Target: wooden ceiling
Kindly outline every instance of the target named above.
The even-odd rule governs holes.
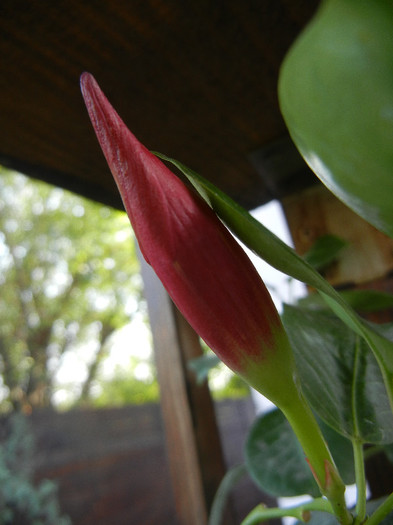
[[[120,198],[91,128],[79,89],[79,76],[85,70],[91,72],[129,127],[147,147],[176,158],[208,178],[248,208],[252,208],[277,196],[277,185],[288,186],[288,181],[274,182],[276,157],[294,155],[288,147],[286,129],[279,111],[276,92],[280,64],[288,48],[318,6],[318,0],[95,0],[42,0],[38,1],[2,0],[0,4],[0,164],[120,208]],[[295,168],[296,164],[289,169],[292,186],[297,187],[304,176],[303,166]],[[289,177],[284,168],[284,179]]]

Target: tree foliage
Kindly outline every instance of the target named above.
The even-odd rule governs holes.
[[[95,341],[94,355],[87,367],[84,380],[79,393],[80,400],[87,400],[101,360],[105,357],[110,337],[131,320],[142,304],[141,283],[131,230],[125,214],[91,202],[57,188],[31,181],[21,175],[2,170],[0,176],[0,369],[3,386],[3,399],[1,407],[28,408],[51,405],[53,397],[54,378],[68,352],[78,347],[82,351],[87,342]]]
[[[30,427],[26,418],[20,414],[13,414],[4,421],[1,430],[0,453],[0,525],[32,524],[37,525],[71,525],[71,520],[66,516],[60,514],[56,483],[47,479],[39,482],[35,482],[32,468],[35,449],[33,436]]]

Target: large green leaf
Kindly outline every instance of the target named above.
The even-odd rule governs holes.
[[[262,490],[275,496],[295,496],[303,494],[309,494],[313,496],[319,496],[319,491],[295,434],[281,411],[275,409],[257,418],[249,433],[245,447],[246,465],[253,479]],[[354,484],[354,472],[352,446],[350,442],[321,421],[321,428],[341,476],[346,484]]]
[[[374,356],[361,338],[330,312],[305,310],[292,306],[284,306],[283,321],[293,348],[304,392],[310,403],[319,416],[338,432],[349,438],[376,444],[389,443],[393,441],[393,417],[380,370]]]
[[[256,420],[249,433],[245,448],[245,454],[246,464],[251,476],[259,487],[264,491],[276,497],[285,496],[289,497],[307,494],[317,497],[320,493],[317,485],[307,464],[301,447],[291,427],[280,410],[274,409]]]
[[[228,227],[242,242],[269,264],[280,271],[317,289],[322,295],[331,308],[348,326],[359,334],[367,342],[374,353],[380,367],[391,404],[393,408],[393,342],[387,339],[376,330],[375,326],[362,320],[333,287],[306,261],[254,218],[249,213],[212,184],[179,162],[164,155],[156,153],[162,159],[170,162],[180,170]]]

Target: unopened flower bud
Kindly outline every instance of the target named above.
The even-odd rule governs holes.
[[[85,72],[81,78],[81,86],[88,112],[100,144],[118,187],[142,253],[146,260],[153,268],[176,305],[194,329],[225,364],[279,406],[285,405],[297,387],[294,378],[294,358],[277,310],[262,280],[243,249],[204,201],[167,168],[165,164],[143,146],[128,129],[110,104],[91,75]]]

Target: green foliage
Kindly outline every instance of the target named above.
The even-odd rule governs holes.
[[[247,397],[249,394],[249,388],[245,381],[228,369],[214,353],[206,347],[202,341],[202,345],[205,349],[205,353],[200,357],[193,359],[188,362],[189,369],[193,371],[199,384],[208,381],[213,399],[217,400]]]
[[[213,377],[209,384],[213,399],[217,401],[227,399],[236,399],[248,397],[250,395],[250,391],[249,387],[245,381],[235,374],[229,372],[226,378],[220,377],[220,381],[214,382],[214,372],[212,373]],[[217,379],[219,374],[223,374],[222,370],[217,372]],[[223,368],[226,365],[222,365]]]
[[[8,418],[8,434],[6,438],[0,445],[0,525],[30,524],[35,525],[70,525],[70,520],[65,516],[61,516],[57,499],[57,489],[55,484],[48,480],[41,481],[37,486],[32,483],[32,474],[29,467],[32,461],[33,447],[33,440],[24,416],[19,414]]]
[[[126,368],[117,367],[112,379],[100,379],[97,383],[97,387],[98,393],[91,398],[91,404],[96,407],[121,406],[128,404],[141,404],[151,402],[158,402],[159,398],[159,387],[156,379],[154,370],[149,362],[140,360],[136,358],[131,358],[130,367]],[[144,377],[139,377],[138,369],[141,365],[145,368]]]
[[[286,305],[283,315],[283,320],[293,348],[304,392],[312,406],[321,418],[338,432],[350,439],[355,439],[365,443],[383,444],[393,442],[393,417],[381,373],[374,356],[360,337],[352,331],[339,319],[329,312],[319,311],[309,311]]]
[[[387,292],[383,292],[375,290],[346,290],[339,292],[340,296],[355,310],[362,313],[371,312],[375,312],[388,309],[389,308],[393,308],[393,295]],[[298,306],[310,309],[331,311],[330,310],[327,304],[319,294],[311,293],[311,294],[303,298],[298,301]]]
[[[318,496],[319,492],[303,453],[294,433],[284,415],[279,410],[275,409],[256,419],[249,433],[245,447],[246,464],[251,475],[259,487],[266,492],[278,497],[283,496],[291,497],[306,494]],[[351,443],[328,426],[321,422],[321,427],[340,472],[347,484],[354,484],[354,468]]]
[[[292,45],[281,66],[278,84],[278,95],[281,111],[292,139],[305,160],[326,187],[359,215],[388,235],[393,236],[393,214],[391,198],[393,189],[392,168],[393,115],[386,111],[392,104],[393,44],[392,32],[393,12],[391,0],[326,0],[321,2],[319,8],[310,22]]]
[[[93,340],[97,348],[91,361],[87,364],[86,379],[80,387],[80,396],[88,401],[90,394],[90,387],[102,359],[106,356],[111,336],[131,320],[143,303],[141,299],[141,283],[131,230],[125,214],[91,202],[57,188],[29,180],[20,175],[2,170],[0,176],[0,289],[2,300],[0,304],[0,369],[3,385],[3,398],[0,409],[17,408],[23,405],[36,406],[49,405],[52,401],[54,377],[63,364],[65,355]]]
[[[315,496],[319,494],[318,488],[307,464],[300,446],[290,425],[281,412],[276,409],[259,418],[254,424],[248,436],[246,447],[246,464],[251,475],[261,489],[275,496],[293,496],[308,494]]]
[[[210,371],[218,366],[222,362],[213,352],[209,352],[197,358],[193,359],[188,362],[188,366],[195,374],[197,382],[201,384],[207,379]]]
[[[334,235],[327,234],[317,239],[310,249],[304,256],[305,260],[316,269],[320,271],[324,269],[330,264],[336,260],[341,252],[348,244],[346,241]]]

